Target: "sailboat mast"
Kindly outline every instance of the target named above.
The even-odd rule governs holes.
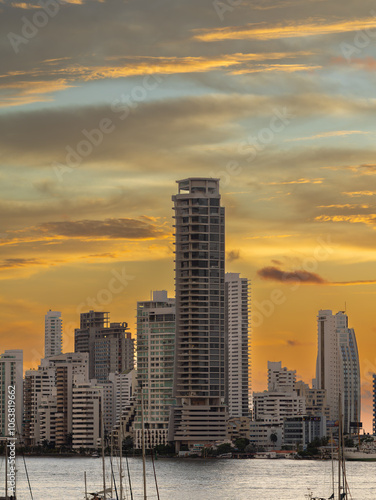
[[[122,444],[123,440],[122,433],[122,422],[120,419],[119,436],[119,456],[120,466],[120,470],[119,475],[120,473],[120,500],[123,500],[123,482],[122,459]]]
[[[8,443],[7,439],[5,439],[5,498],[8,500],[8,449],[7,445]]]
[[[103,479],[103,491],[104,489],[103,496],[104,500],[106,500],[106,488],[105,467],[105,460],[104,439],[104,429],[103,408],[103,399],[101,399],[100,413],[101,419],[101,434],[102,454],[102,459]]]
[[[339,417],[338,438],[338,500],[341,500],[341,485],[342,479],[341,481],[342,475],[341,473],[342,459],[342,410],[341,393],[339,393]]]
[[[142,447],[143,469],[143,474],[144,496],[144,500],[147,500],[146,479],[146,473],[145,452],[145,444],[144,413],[143,392],[143,388],[141,383],[141,429]]]

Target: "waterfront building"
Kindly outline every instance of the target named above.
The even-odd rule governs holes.
[[[117,323],[109,323],[109,312],[89,311],[80,315],[80,328],[75,330],[75,352],[87,352],[89,355],[89,378],[102,382],[107,381],[110,373],[120,372],[133,369],[134,365],[134,342],[129,331],[127,322]]]
[[[249,435],[250,443],[257,447],[264,449],[281,449],[283,442],[283,422],[277,423],[272,421],[266,420],[260,421],[250,421],[250,433]]]
[[[251,411],[251,369],[250,322],[249,308],[250,300],[250,286],[247,278],[240,278],[239,273],[225,273],[225,295],[228,354],[228,409],[230,417],[244,417],[250,415]]]
[[[241,416],[239,417],[230,417],[227,423],[228,433],[228,438],[231,442],[235,442],[236,439],[241,438],[250,439],[250,429],[251,417],[247,416]]]
[[[171,436],[175,443],[178,452],[183,444],[192,449],[195,444],[201,445],[225,440],[227,432],[227,408],[226,404],[227,384],[227,342],[225,323],[225,211],[220,202],[219,179],[207,178],[190,178],[178,181],[178,193],[172,198],[174,202],[175,235],[176,338],[175,361],[174,394],[178,403],[171,413]]]
[[[53,311],[49,310],[45,316],[45,358],[61,354],[62,352],[62,323],[61,312],[57,311]]]
[[[22,430],[23,406],[23,350],[6,350],[0,357],[0,430],[1,436],[17,436],[21,434]],[[15,414],[15,422],[10,422],[9,417]]]
[[[44,439],[48,439],[48,441],[56,441],[56,435],[56,371],[54,366],[44,359],[41,363],[37,370],[32,369],[25,372],[24,387],[24,427],[23,431],[25,444],[28,446],[33,446],[41,444]],[[50,419],[53,423],[54,430],[50,432],[46,428],[45,422]],[[55,412],[49,416],[43,412],[51,412],[47,409],[46,404],[52,410],[55,406]],[[45,437],[48,433],[49,437]]]
[[[119,421],[124,409],[128,407],[132,399],[133,393],[135,389],[136,385],[136,372],[133,368],[133,370],[127,370],[122,373],[109,373],[109,380],[113,385],[114,405],[113,403],[114,421],[113,426]]]
[[[342,310],[333,316],[332,310],[320,310],[318,314],[318,350],[316,370],[315,388],[326,390],[327,400],[331,420],[337,420],[339,415],[339,394],[342,394],[342,411],[344,419],[344,433],[349,433],[357,427],[360,422],[361,403],[359,358],[355,333],[353,329],[348,328],[348,317]]]
[[[324,416],[310,416],[307,415],[303,416],[286,417],[283,424],[283,439],[284,445],[301,446],[305,449],[308,444],[312,442],[316,438],[321,438],[327,436],[326,417]]]
[[[174,402],[172,392],[173,386],[174,364],[175,330],[175,298],[168,298],[167,291],[153,291],[152,300],[137,302],[137,375],[136,412],[134,426],[134,444],[136,448],[141,448],[141,389],[143,398],[143,408],[145,447],[152,448],[159,444],[167,444],[168,436],[170,409]]]
[[[78,382],[74,385],[72,393],[72,445],[73,449],[86,448],[97,448],[100,444],[100,440],[102,436],[102,430],[105,429],[101,419],[104,418],[103,403],[103,393],[104,389],[103,385],[98,385],[96,380],[91,380],[83,383]]]

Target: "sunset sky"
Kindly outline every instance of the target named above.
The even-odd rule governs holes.
[[[376,371],[376,240],[376,147],[376,6],[374,1],[305,0],[174,0],[118,0],[18,1],[0,0],[0,105],[0,187],[1,191],[0,262],[1,349],[24,348],[25,368],[35,367],[43,355],[44,315],[48,309],[63,311],[65,351],[73,350],[73,330],[79,324],[79,313],[91,309],[110,311],[112,321],[127,321],[134,336],[136,300],[148,300],[151,290],[165,289],[174,294],[172,195],[176,193],[176,180],[192,176],[219,177],[226,214],[227,270],[252,279],[252,338],[253,390],[265,390],[267,361],[280,361],[309,384],[316,373],[316,317],[318,309],[346,310],[356,334],[361,361],[363,417],[367,431],[371,430],[371,373]]]

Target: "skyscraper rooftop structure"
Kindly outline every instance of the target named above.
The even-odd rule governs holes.
[[[190,178],[177,181],[179,193],[173,196],[175,215],[176,241],[175,255],[176,295],[176,338],[174,392],[177,402],[172,422],[174,438],[177,450],[182,443],[192,448],[194,444],[203,444],[226,438],[226,425],[227,409],[225,404],[227,377],[227,357],[225,324],[225,209],[220,205],[219,179],[207,178]]]

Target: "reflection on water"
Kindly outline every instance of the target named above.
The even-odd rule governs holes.
[[[264,460],[230,460],[160,459],[155,462],[159,490],[161,500],[299,500],[304,499],[309,487],[316,496],[329,497],[331,485],[331,463],[326,461]],[[102,489],[102,464],[100,459],[90,458],[47,458],[27,457],[26,459],[34,500],[84,500],[84,470],[87,474],[88,492],[94,492]],[[346,467],[353,500],[376,500],[376,463],[357,462],[349,462]],[[142,477],[142,461],[138,458],[129,458],[129,466],[134,500],[143,500]],[[17,500],[26,500],[31,498],[22,461],[18,461]],[[147,478],[148,482],[148,499],[157,499],[151,463],[148,462]],[[124,469],[125,498],[130,499],[127,471]],[[4,463],[2,459],[0,475],[0,497],[3,491]],[[119,476],[117,459],[114,459],[114,472],[117,482]],[[110,485],[109,459],[107,459],[108,472],[106,483]]]

